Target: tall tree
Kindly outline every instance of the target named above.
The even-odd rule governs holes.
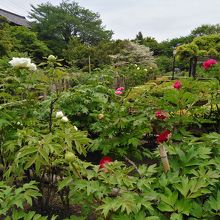
[[[143,36],[142,32],[138,32],[138,34],[137,34],[135,39],[133,40],[132,41],[141,45],[143,45],[147,47],[152,51],[154,55],[158,55],[162,52],[161,51],[160,45],[155,38],[151,37],[143,37]]]
[[[136,34],[135,42],[136,42],[142,45],[143,44],[143,40],[144,40],[142,32],[138,32],[137,36]]]
[[[191,31],[191,35],[195,37],[207,35],[218,34],[220,33],[220,24],[211,25],[207,24],[204,24],[200,26]]]
[[[143,41],[143,45],[145,45],[145,46],[150,48],[150,49],[154,54],[156,56],[160,55],[162,52],[162,48],[160,44],[161,43],[158,43],[156,39],[152,37],[145,37]]]
[[[73,37],[78,37],[81,42],[91,45],[95,45],[104,40],[110,40],[112,36],[113,32],[105,29],[100,18],[99,14],[93,12],[80,6],[74,1],[71,2],[67,0],[65,0],[59,5],[55,6],[50,3],[41,4],[36,7],[32,6],[31,12],[29,13],[29,17],[33,20],[32,25],[33,29],[39,33],[39,37],[47,43],[50,48],[60,55],[62,49],[66,47],[72,36]]]
[[[172,57],[173,55],[173,50],[180,45],[186,44],[192,42],[193,38],[192,36],[181,36],[183,37],[174,38],[170,40],[162,41],[160,44],[162,52],[161,55],[166,55],[164,56]]]

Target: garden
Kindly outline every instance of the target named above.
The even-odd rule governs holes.
[[[155,42],[152,38],[145,38],[139,33],[134,40],[111,40],[111,32],[96,26],[95,34],[90,33],[86,35],[86,29],[80,30],[77,36],[71,36],[67,43],[58,33],[52,36],[54,25],[47,32],[41,28],[47,23],[41,17],[41,22],[33,23],[33,31],[23,27],[12,26],[5,21],[0,21],[0,131],[0,219],[9,220],[42,220],[46,219],[85,220],[186,220],[216,220],[220,218],[220,64],[220,32],[218,25],[211,27],[212,32],[204,25],[202,30],[207,33],[196,36],[196,30],[189,36],[160,43]],[[52,18],[71,7],[72,11],[86,13],[94,19],[94,14],[74,3],[68,3],[64,1],[59,7],[48,4],[43,4],[32,10],[32,17],[40,20],[41,11],[45,12],[51,6]],[[96,16],[94,24],[100,19]],[[175,54],[173,49],[171,45],[175,45]],[[51,35],[50,41],[46,36]],[[60,22],[64,21],[58,16]],[[177,45],[178,40],[182,45]]]

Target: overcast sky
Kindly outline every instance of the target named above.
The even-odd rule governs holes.
[[[113,30],[115,39],[133,39],[140,30],[145,37],[148,36],[155,37],[158,41],[169,39],[176,37],[188,35],[191,30],[203,24],[215,24],[220,23],[220,0],[78,0],[79,5],[99,13],[103,22],[107,29]],[[8,10],[23,15],[27,15],[30,8],[30,4],[39,4],[48,1],[46,0],[0,0],[0,8]],[[49,0],[53,4],[57,4],[63,0]]]

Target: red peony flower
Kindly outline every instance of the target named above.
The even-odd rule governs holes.
[[[171,132],[169,130],[165,130],[165,131],[158,135],[156,139],[158,144],[168,141],[171,135]]]
[[[103,169],[104,173],[105,172],[109,172],[107,171],[109,170],[105,169],[102,168],[105,168],[105,164],[111,163],[112,161],[112,159],[110,157],[106,156],[105,156],[100,160],[99,167],[100,168]]]
[[[168,116],[167,112],[163,111],[164,110],[160,110],[155,112],[155,116],[158,118],[156,119],[165,120]]]
[[[205,61],[204,61],[202,65],[205,70],[207,70],[213,65],[217,64],[217,61],[214,59],[210,59]]]
[[[174,88],[178,90],[182,87],[182,85],[180,81],[178,79],[173,85]]]

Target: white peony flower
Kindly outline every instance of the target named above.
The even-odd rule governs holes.
[[[61,121],[66,122],[68,122],[69,121],[67,117],[65,116],[64,115],[61,119]]]
[[[58,111],[57,113],[56,111],[56,118],[60,118],[64,117],[64,115],[62,111]]]
[[[9,63],[15,68],[27,68],[32,71],[36,71],[37,70],[37,66],[33,63],[31,63],[31,59],[29,58],[21,58],[13,57],[13,58]]]
[[[29,58],[19,58],[13,57],[11,61],[9,62],[13,67],[18,68],[22,68],[22,67],[24,68],[29,67],[27,66],[31,64],[31,59]]]
[[[78,130],[78,129],[75,125],[74,128],[77,132]]]
[[[29,63],[27,67],[30,69],[28,70],[35,71],[37,70],[37,68],[36,64],[32,63],[30,63],[30,65]]]

